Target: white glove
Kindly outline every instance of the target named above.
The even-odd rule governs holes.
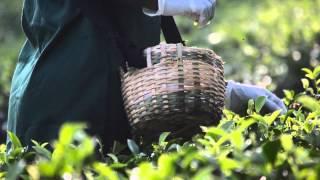
[[[144,13],[150,16],[156,16],[160,15],[167,16],[178,16],[176,15],[185,16],[191,18],[202,26],[206,25],[214,16],[214,13],[216,4],[216,0],[158,0],[158,11],[154,12],[148,9],[143,9]]]
[[[268,113],[273,112],[277,110],[282,110],[282,113],[285,113],[287,110],[284,104],[281,100],[281,99],[266,89],[256,86],[237,83],[233,81],[228,81],[227,89],[225,98],[226,108],[234,112],[239,114],[243,114],[246,112],[248,105],[248,101],[251,99],[255,99],[260,96],[265,96],[266,98],[266,102],[262,110],[262,113]]]

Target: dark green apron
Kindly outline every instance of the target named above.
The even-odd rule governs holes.
[[[120,87],[120,81],[118,71],[120,62],[124,59],[111,30],[101,28],[83,13],[81,9],[77,8],[68,0],[25,0],[24,5],[22,23],[27,40],[20,54],[12,82],[9,107],[8,130],[14,132],[20,138],[24,145],[31,145],[30,140],[33,139],[42,142],[46,142],[55,139],[62,124],[66,122],[85,122],[89,127],[89,132],[100,137],[104,145],[108,148],[114,140],[123,141],[130,136],[128,122],[123,108]],[[108,6],[110,16],[115,24],[109,29],[115,29],[123,35],[133,47],[142,49],[159,43],[160,33],[160,19],[148,17],[143,14],[140,8],[122,4],[118,6],[115,2],[112,7]]]

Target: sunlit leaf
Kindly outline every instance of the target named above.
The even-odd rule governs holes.
[[[76,132],[84,129],[87,127],[83,124],[79,123],[67,123],[62,126],[62,127],[59,134],[59,142],[64,145],[68,145],[73,143],[72,142],[77,134]]]
[[[310,69],[306,68],[302,68],[302,72],[303,70],[306,74],[306,78],[307,77],[313,80],[314,78],[315,80],[315,78],[312,71]]]
[[[302,84],[304,89],[305,89],[309,88],[310,84],[309,80],[304,78],[302,79],[301,80]]]
[[[28,174],[32,180],[39,180],[40,178],[40,174],[38,166],[34,165],[30,165],[32,166],[28,166],[26,169],[28,173]]]
[[[116,172],[114,171],[109,167],[105,164],[101,163],[95,163],[93,166],[95,171],[101,175],[101,176],[105,178],[102,179],[114,180],[118,180],[119,178]]]
[[[302,72],[303,71],[307,74],[313,74],[312,70],[311,70],[307,68],[302,68]]]
[[[212,138],[217,141],[219,138],[227,134],[227,132],[226,132],[222,129],[214,127],[212,127],[208,128],[206,131],[205,130],[206,136],[210,136]]]
[[[291,135],[282,135],[280,139],[281,141],[282,147],[287,151],[293,150],[292,149],[294,146],[293,142],[292,137]]]
[[[247,120],[243,119],[242,120],[240,127],[237,129],[241,132],[245,131],[248,127],[249,127],[255,123],[257,122],[251,118],[252,119],[245,119]]]
[[[236,131],[231,134],[231,138],[230,138],[232,143],[235,147],[236,149],[241,150],[242,150],[242,149],[244,146],[244,138],[241,132],[240,131]]]
[[[17,148],[21,148],[22,146],[22,145],[18,137],[13,133],[9,131],[8,130],[8,135],[10,140],[12,143],[13,148],[16,149]]]
[[[318,111],[319,113],[320,109],[320,105],[319,101],[315,100],[315,99],[308,96],[301,96],[299,97],[298,97],[297,101],[299,102],[305,107],[311,110],[312,111]]]
[[[291,90],[283,90],[285,97],[289,100],[293,100],[295,95],[295,92]]]
[[[45,162],[40,162],[38,165],[39,171],[42,176],[49,177],[53,177],[57,172],[56,164],[55,163]]]
[[[240,168],[241,166],[241,164],[233,159],[227,158],[228,157],[224,157],[219,159],[219,164],[221,165],[221,169],[223,170],[226,175],[229,175],[232,169],[233,170],[237,168]]]
[[[318,78],[320,74],[320,66],[317,66],[313,71],[313,76],[316,78]]]
[[[160,175],[164,178],[168,178],[174,175],[175,171],[175,165],[174,167],[175,158],[171,155],[172,156],[164,154],[163,155],[162,154],[158,160],[158,167]]]
[[[283,110],[278,110],[274,112],[269,116],[265,116],[264,118],[266,122],[269,126],[278,118],[282,111]]]

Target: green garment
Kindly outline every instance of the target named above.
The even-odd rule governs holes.
[[[84,122],[88,124],[90,133],[99,136],[106,147],[110,146],[114,140],[124,140],[130,135],[128,124],[122,103],[118,70],[122,55],[111,32],[102,32],[80,9],[73,6],[69,0],[25,0],[24,5],[22,23],[27,39],[20,54],[12,82],[9,107],[8,130],[14,132],[22,141],[24,145],[31,145],[30,140],[33,139],[42,142],[50,141],[57,137],[60,126],[66,122]],[[160,25],[159,18],[152,18],[143,14],[140,8],[122,5],[118,7],[115,2],[114,7],[108,9],[117,9],[112,12],[117,28],[123,32],[132,44],[141,48],[158,44],[160,36]]]

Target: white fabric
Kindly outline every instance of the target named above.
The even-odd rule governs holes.
[[[158,0],[158,11],[154,11],[147,9],[143,9],[144,13],[150,16],[157,16],[161,15],[168,16],[186,16],[196,21],[202,26],[206,25],[213,17],[214,15],[214,11],[216,3],[216,0]]]

